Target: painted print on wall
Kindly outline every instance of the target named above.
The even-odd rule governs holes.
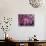
[[[18,14],[18,22],[19,26],[34,26],[34,15],[32,14]]]

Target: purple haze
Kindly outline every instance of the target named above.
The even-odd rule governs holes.
[[[20,26],[33,26],[34,24],[34,15],[30,14],[19,14],[18,17],[18,22]]]

